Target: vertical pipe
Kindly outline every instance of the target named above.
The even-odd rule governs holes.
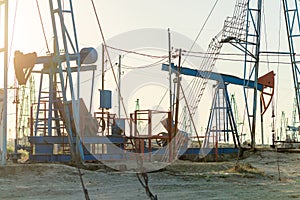
[[[81,62],[82,62],[80,56],[78,56],[77,59],[78,63],[77,72],[77,108],[78,114],[80,111],[80,80]],[[79,47],[77,38],[77,34],[75,20],[73,9],[72,0],[69,0],[70,10],[71,10],[72,26],[73,28],[74,40],[76,48],[76,52],[73,52],[77,54],[79,53]],[[80,124],[80,115],[79,117],[78,115],[79,121],[78,123]],[[73,47],[71,39],[70,42]],[[66,33],[68,34],[67,30]]]
[[[71,13],[72,19],[72,23],[74,36],[74,40],[76,49],[76,53],[80,52],[79,51],[79,47],[77,37],[76,26],[74,14],[73,9],[72,0],[69,0],[70,10],[72,11]],[[80,56],[79,57],[80,59]]]
[[[148,148],[149,156],[149,160],[151,160],[151,155],[152,149],[151,151],[152,146],[151,144],[152,128],[152,112],[150,109],[148,112]]]
[[[33,122],[34,124],[33,117],[34,119],[33,112],[33,108],[34,110],[33,105],[34,104],[31,104],[30,111],[30,136],[33,137]],[[30,149],[29,156],[33,155],[33,145],[34,144],[30,143]]]
[[[131,112],[130,117],[130,122],[129,126],[130,134],[130,139],[133,135],[132,133],[133,129],[132,123],[133,119],[133,115]]]
[[[6,165],[6,161],[7,145],[7,99],[8,79],[8,0],[6,0],[4,1],[5,5],[5,15],[4,13],[5,18],[4,38],[4,88],[3,111],[3,142],[1,160],[1,165]]]
[[[178,122],[179,112],[178,114],[179,110],[179,106],[180,90],[180,76],[181,60],[181,48],[179,51],[178,71],[177,74],[177,82],[176,103],[175,120],[175,128],[174,135],[172,136],[176,136],[178,129]]]
[[[79,113],[75,104],[75,102],[73,106],[73,102],[75,101],[74,89],[73,86],[74,86],[71,73],[70,64],[70,58],[69,54],[67,41],[66,36],[66,25],[65,27],[62,11],[61,1],[57,0],[57,4],[59,12],[57,13],[59,18],[60,23],[60,27],[62,36],[63,44],[65,52],[66,66],[67,64],[66,71],[67,73],[66,78],[66,82],[65,84],[64,81],[64,77],[62,71],[62,61],[58,59],[58,64],[57,62],[60,79],[62,89],[63,101],[66,102],[67,100],[66,88],[67,88],[68,81],[69,79],[69,86],[72,102],[73,114],[78,114],[77,115],[76,117],[73,115],[76,130],[80,131],[79,124]],[[61,56],[59,49],[60,48],[58,38],[58,30],[56,24],[55,10],[53,6],[53,0],[49,0],[49,4],[52,24],[55,45],[53,46],[55,47],[54,56],[58,57]],[[71,121],[70,116],[65,119],[66,121],[66,127],[68,130],[68,138],[70,146],[71,152],[72,161],[75,161],[77,154],[76,155],[78,149],[75,149],[76,146],[74,146],[73,138],[73,134],[74,134],[71,127]],[[69,116],[69,115],[71,111],[68,107],[69,106],[64,106],[64,112],[65,110],[67,116]],[[76,145],[79,142],[76,137]],[[80,148],[80,145],[77,145],[77,148]],[[79,85],[79,80],[78,83]],[[81,149],[80,150],[82,153]],[[66,83],[66,87],[65,86]]]
[[[138,125],[138,119],[137,115],[138,117],[137,112],[136,110],[134,113],[134,123],[135,121],[134,126],[134,135],[135,137],[139,135],[138,128],[137,123]]]
[[[105,74],[104,70],[105,66],[104,68],[105,63],[104,52],[104,45],[102,42],[102,59],[101,63],[102,61],[101,65],[102,69],[101,78],[101,90],[103,91],[105,89],[104,86],[104,80]],[[101,120],[105,121],[104,116],[104,108],[102,108],[101,111],[101,117],[100,121]],[[102,144],[101,146],[102,150],[102,154],[104,153],[106,145]],[[105,135],[105,131],[102,131],[101,135],[102,134],[103,137]]]
[[[53,102],[54,96],[54,90],[53,73],[53,69],[52,67],[54,66],[51,66],[49,70],[49,95],[48,112],[48,118],[47,120],[48,132],[47,136],[52,136],[52,123],[53,109],[52,109],[54,104],[54,100]]]
[[[95,76],[95,69],[93,69],[92,82],[91,90],[90,103],[89,113],[91,113],[93,101],[93,98],[94,94],[93,96],[94,90],[94,84],[95,80],[94,82]]]
[[[15,129],[16,133],[15,134],[16,137],[14,143],[15,147],[14,148],[14,152],[16,155],[17,151],[17,147],[19,135],[18,122],[19,124],[18,120],[19,106],[19,86],[16,85],[15,90],[16,91],[15,96],[15,100],[16,108],[15,106],[16,112],[16,114],[15,125],[16,123],[15,127],[16,125]]]
[[[250,113],[248,103],[248,97],[246,89],[248,88],[247,85],[246,80],[250,78],[248,77],[247,76],[247,71],[248,73],[247,66],[248,62],[246,62],[248,58],[248,54],[246,53],[245,52],[244,59],[244,73],[243,78],[244,76],[243,91],[245,101],[246,113],[248,117],[248,122],[250,130],[251,133],[251,126]],[[250,47],[248,47],[250,31],[250,26],[252,13],[251,12],[250,5],[250,1],[248,1],[247,4],[247,9],[246,26],[245,30],[246,32],[245,48],[246,50]]]
[[[101,88],[102,92],[105,88],[104,87],[104,81],[105,75],[104,68],[105,60],[104,55],[105,57],[104,52],[104,44],[102,44],[102,64],[101,62],[102,70],[102,76],[101,74],[102,78]],[[104,121],[104,108],[102,108],[101,112],[102,110],[102,118]],[[103,132],[102,134],[104,134]]]
[[[176,93],[175,95],[177,86],[176,84],[177,84],[175,80],[174,82],[173,91],[175,92],[171,95],[172,97],[172,101],[171,99],[172,105],[171,107],[173,108],[169,111],[171,111],[172,118],[172,122],[173,120],[173,113],[172,112],[174,112],[175,108],[175,103],[172,103],[176,101],[175,100],[176,96],[175,98]]]
[[[221,128],[220,123],[220,91],[218,90],[217,106],[215,109],[216,109],[216,120],[217,118],[216,123],[216,128],[215,132],[216,136],[215,134],[216,139],[220,139],[218,138],[219,136],[218,132]]]
[[[263,116],[264,115],[260,114],[261,120],[261,144],[264,145],[264,127]],[[260,99],[260,113],[262,113],[262,102]]]
[[[168,27],[168,40],[169,56],[169,100],[170,106],[171,116],[173,115],[172,98],[172,77],[171,64],[172,60],[171,47],[171,37],[170,30]]]
[[[217,163],[218,159],[218,134],[216,131],[216,137],[215,135],[216,142],[215,140],[216,144],[215,142],[216,145],[215,150],[215,160]]]
[[[172,123],[173,119],[172,118],[172,114],[170,110],[168,113],[168,121],[167,125],[168,137],[168,145],[171,145],[172,140],[172,133],[173,135],[172,130],[173,132],[172,127]],[[172,162],[173,161],[172,150],[171,146],[169,148],[169,162]]]
[[[253,117],[252,123],[251,136],[251,149],[254,149],[255,147],[255,143],[256,137],[255,139],[256,129],[256,121],[257,103],[257,88],[258,82],[257,84],[258,79],[259,63],[260,57],[259,59],[260,43],[261,24],[261,14],[262,4],[262,0],[258,0],[257,7],[257,27],[256,25],[257,31],[256,29],[257,33],[256,43],[255,58],[256,58],[254,68],[254,77],[255,81],[254,86],[253,105],[253,113],[252,117]]]
[[[118,115],[120,119],[121,116],[121,55],[119,55],[119,59],[118,70]]]

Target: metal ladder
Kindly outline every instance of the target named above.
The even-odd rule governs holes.
[[[58,91],[57,86],[59,83],[53,80],[53,77],[57,75],[55,74],[49,74],[49,88],[44,88],[45,86],[43,84],[45,80],[44,79],[44,75],[42,72],[40,79],[40,83],[38,100],[36,117],[35,126],[35,131],[34,135],[37,136],[39,132],[43,132],[44,137],[45,136],[62,136],[62,131],[64,127],[60,117],[59,116],[59,109],[57,105],[58,103],[62,101],[61,97],[62,91]],[[43,108],[40,106],[44,104]],[[54,129],[55,133],[53,131]]]
[[[80,83],[80,56],[77,39],[75,23],[73,11],[72,1],[68,0],[69,4],[61,0],[49,0],[49,4],[51,16],[54,38],[54,52],[48,56],[49,61],[43,61],[44,67],[41,72],[39,92],[36,117],[35,122],[35,130],[34,135],[37,136],[38,132],[42,132],[45,136],[62,136],[63,131],[66,130],[71,153],[72,161],[79,160],[84,160],[83,149],[80,134],[79,98],[80,90],[79,92],[80,84],[77,84],[77,89],[74,89],[74,84],[71,67],[71,62],[74,62],[77,67],[74,71],[77,71],[77,82]],[[48,84],[44,84],[46,77],[48,74]],[[75,124],[75,129],[72,128],[72,123]],[[67,106],[71,101],[71,107]],[[66,20],[70,20],[66,24]],[[78,95],[75,97],[75,93]]]
[[[248,0],[237,0],[234,11],[233,17],[229,17],[225,20],[223,30],[214,37],[210,43],[206,53],[198,69],[202,71],[207,71],[206,75],[204,75],[204,78],[195,78],[191,85],[191,89],[188,95],[187,94],[187,99],[189,99],[189,109],[193,117],[198,107],[199,102],[200,102],[206,88],[208,80],[210,73],[213,69],[216,63],[216,61],[223,45],[223,43],[228,42],[232,40],[236,41],[237,40],[243,40],[245,37],[245,21],[247,9],[247,5]],[[191,120],[191,116],[184,120],[185,116],[182,114],[180,117],[181,121],[185,121],[188,125]],[[183,130],[184,127],[179,127]],[[183,126],[182,122],[180,126]]]

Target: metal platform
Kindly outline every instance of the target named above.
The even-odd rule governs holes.
[[[128,144],[129,137],[115,136],[98,136],[96,137],[84,137],[84,161],[88,162],[95,161],[116,161],[120,160],[131,159],[129,152],[133,152],[132,149],[126,149],[125,145]],[[59,149],[66,149],[68,144],[68,138],[60,136],[36,136],[28,138],[35,152],[31,152],[29,158],[30,162],[60,162],[64,163],[71,162],[71,154],[65,151],[63,152]],[[183,152],[179,152],[183,157],[188,156],[195,156],[203,154],[208,155],[212,155],[216,157],[226,154],[237,154],[240,150],[237,148],[196,148],[188,148]],[[151,147],[151,151],[146,145],[143,148],[143,153],[155,153],[156,156],[162,156],[166,153],[166,149],[158,147]],[[146,142],[146,139],[142,138],[141,141]]]

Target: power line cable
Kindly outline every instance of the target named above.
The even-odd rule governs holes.
[[[127,119],[128,119],[128,115],[126,110],[125,107],[123,99],[121,95],[120,89],[118,84],[116,75],[114,71],[112,63],[107,47],[104,35],[100,22],[96,9],[94,2],[94,0],[91,0],[92,5],[93,7],[94,13],[96,17],[99,29],[103,42],[105,51],[107,55],[109,62],[109,63],[111,66],[115,82],[117,86],[119,95],[121,100],[124,112]],[[151,199],[153,200],[157,200],[157,196],[152,193],[149,188],[148,183],[148,178],[147,173],[143,172],[141,173],[136,173],[136,174],[138,177],[138,179],[142,186],[145,188],[147,196]],[[142,171],[144,170],[141,170],[143,167],[141,163],[140,170]],[[144,181],[144,183],[140,177],[141,174],[142,178],[143,177]],[[136,163],[140,163],[138,159]]]
[[[114,47],[110,46],[106,46],[109,48],[118,51],[129,53],[152,58],[168,58],[168,55],[162,56],[155,55],[143,53],[140,53],[137,51],[128,50]],[[213,54],[213,53],[201,51],[194,51],[186,50],[182,49],[182,55],[188,56],[192,54],[199,54],[206,55]],[[279,55],[280,54],[280,56],[290,56],[290,55],[286,53],[287,54],[280,53],[279,50],[277,51],[279,52],[261,52],[261,55],[259,56],[268,56],[266,57],[274,56],[278,57]],[[221,53],[221,52],[217,55],[222,56],[245,56],[245,54],[239,53]],[[172,56],[174,59],[174,56],[178,56],[179,55],[174,55]],[[178,51],[178,49],[175,49],[175,51]],[[185,53],[187,54],[184,54]]]
[[[140,53],[136,51],[127,50],[114,47],[110,46],[105,46],[108,48],[113,49],[115,50],[124,52],[138,55],[143,56],[144,56],[152,58],[168,58],[168,55],[163,56],[149,55],[151,54]]]
[[[13,20],[12,33],[10,47],[9,59],[8,59],[10,63],[12,52],[11,53],[12,49],[14,39],[15,27],[17,14],[18,4],[18,2],[20,1],[16,0],[15,9],[14,17]]]
[[[278,52],[260,52],[260,57],[262,56],[266,56],[270,57],[274,56],[278,57],[280,55],[281,57],[288,56],[289,58],[290,54],[288,53],[283,53],[279,52],[279,49]],[[202,55],[213,54],[211,53],[210,53],[202,51],[194,51],[182,50],[183,53],[196,54],[204,54]],[[219,55],[222,56],[222,55],[227,56],[243,56],[244,58],[245,54],[239,53],[221,53],[220,51]]]
[[[12,52],[11,53],[14,39],[15,28],[17,13],[18,4],[18,0],[16,0],[15,9],[14,17],[13,22],[12,33],[12,37],[10,45],[9,55],[8,62],[12,61],[11,60]],[[18,87],[17,86],[17,81],[15,77],[14,79],[14,88]],[[15,98],[15,97],[17,94],[16,95],[16,90],[14,90],[14,96],[13,98]]]
[[[124,102],[122,97],[121,94],[117,79],[117,77],[113,67],[111,58],[108,51],[106,41],[104,35],[99,18],[97,12],[97,10],[95,6],[94,0],[91,0],[91,2],[93,9],[97,22],[98,26],[101,36],[102,40],[104,45],[103,46],[108,59],[109,63],[111,67],[115,83],[116,83],[118,92],[121,98],[120,97],[122,104],[123,110],[127,119],[128,119],[128,114],[125,108]]]
[[[263,60],[258,61],[261,63],[276,64],[283,64],[290,65],[290,62],[283,62],[273,61]],[[239,59],[226,58],[222,58],[218,57],[217,60],[231,61],[236,62],[245,62],[245,60]],[[188,55],[190,57],[206,58],[205,56],[193,55]],[[246,62],[254,62],[256,61],[250,60],[246,60]],[[186,56],[185,54],[182,55],[185,55]]]
[[[40,21],[42,28],[44,38],[47,49],[47,53],[50,53],[50,51],[46,36],[44,25],[42,18],[42,17],[39,4],[38,1],[39,0],[36,0],[36,4],[39,16]]]
[[[205,21],[198,33],[189,50],[190,51],[193,49],[197,41],[201,34],[204,29],[204,28],[206,25],[214,10],[216,6],[219,1],[220,0],[216,0],[206,19],[205,20]],[[186,56],[182,63],[182,65],[184,64],[187,58]]]
[[[263,7],[262,11],[263,17],[263,21],[265,33],[265,38],[264,36],[265,44],[265,48],[268,49],[268,45],[267,34],[267,29],[266,20],[264,3],[263,4],[262,8]],[[266,54],[267,64],[268,71],[270,71],[269,61],[269,57],[268,54]]]
[[[131,66],[123,64],[122,63],[122,68],[129,69],[142,69],[155,67],[159,64],[163,64],[164,62],[167,58],[164,58],[160,60],[153,63],[147,65],[135,66]]]

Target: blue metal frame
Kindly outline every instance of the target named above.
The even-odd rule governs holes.
[[[37,62],[47,63],[51,66],[46,70],[42,71],[41,78],[35,125],[35,137],[41,125],[47,127],[47,136],[53,136],[52,130],[59,128],[59,123],[55,122],[57,127],[53,127],[52,122],[58,117],[57,110],[54,105],[58,100],[56,96],[59,83],[64,105],[68,101],[72,101],[72,110],[73,116],[70,116],[71,112],[70,108],[68,106],[64,106],[64,111],[67,117],[66,117],[65,121],[68,134],[68,142],[70,145],[72,160],[83,160],[84,156],[79,125],[80,123],[79,108],[80,84],[77,84],[76,98],[75,95],[74,82],[72,77],[71,62],[75,60],[78,66],[76,71],[77,73],[77,82],[80,83],[80,72],[81,68],[80,63],[80,56],[77,38],[74,15],[73,11],[72,0],[70,0],[68,5],[65,1],[63,6],[70,10],[62,10],[62,0],[49,0],[50,11],[52,23],[55,44],[54,47],[54,52],[51,58],[44,58],[48,61],[39,58]],[[40,123],[41,119],[39,113],[41,109],[41,106],[43,78],[44,73],[49,74],[49,88],[47,125]],[[68,29],[65,19],[69,15],[71,18],[72,23]],[[72,132],[71,123],[72,119],[75,124],[76,133]],[[62,63],[66,63],[66,67],[64,70]],[[70,35],[69,29],[74,33]],[[60,52],[62,48],[65,52]],[[57,77],[58,73],[58,82],[56,81]],[[71,99],[67,98],[71,95]],[[71,47],[71,52],[68,48]],[[55,4],[56,8],[53,8]]]
[[[296,100],[296,105],[298,113],[298,119],[300,120],[300,86],[299,79],[300,71],[298,65],[300,62],[299,55],[297,58],[297,54],[295,46],[296,42],[298,42],[299,44],[300,38],[300,21],[297,0],[282,0],[284,11],[288,41],[290,53],[290,58],[292,69],[294,85]]]
[[[231,75],[219,73],[203,71],[184,67],[180,67],[180,74],[196,77],[207,78],[211,80],[216,80],[214,81],[220,82],[238,85],[242,85],[240,86],[246,85],[250,88],[254,88],[255,86],[255,82],[250,80],[244,79]],[[178,67],[174,65],[174,63],[171,64],[172,72],[177,73],[178,71]],[[164,71],[168,71],[169,69],[169,64],[162,64],[162,70]],[[258,83],[257,84],[257,89],[260,91],[264,90],[263,89],[263,85]]]
[[[64,107],[67,116],[71,117],[67,119],[69,125],[68,128],[69,130],[68,132],[69,142],[72,147],[73,142],[73,135],[77,134],[76,135],[76,146],[71,148],[75,148],[72,152],[72,159],[79,159],[83,160],[84,157],[82,143],[80,137],[81,136],[79,124],[80,124],[79,108],[80,82],[80,55],[78,45],[77,36],[74,17],[73,11],[72,0],[69,0],[69,10],[63,10],[62,7],[61,0],[57,0],[57,4],[58,8],[53,10],[53,0],[49,0],[51,11],[51,16],[53,28],[54,35],[56,39],[56,56],[59,57],[60,55],[60,49],[57,30],[56,26],[57,24],[55,20],[55,13],[57,13],[59,17],[63,47],[66,66],[67,75],[67,79],[69,83],[68,88],[70,92],[72,104],[73,116],[68,115],[70,112],[68,107]],[[70,60],[71,62],[69,51],[69,44],[73,48],[74,54],[77,58],[77,66],[78,64],[77,73],[77,82],[78,80],[77,89],[77,98],[75,98],[75,94],[73,86],[73,80],[71,72],[71,65]],[[63,73],[62,62],[58,61],[58,65],[60,80],[62,84],[61,85],[64,103],[67,101],[67,97],[65,85],[63,83],[64,78]],[[73,34],[73,42],[71,38],[64,20],[66,14],[71,14]],[[71,126],[71,118],[73,117],[74,123],[75,123],[76,133],[72,133]],[[78,153],[80,156],[80,158],[77,158]]]
[[[258,86],[257,82],[258,78],[260,45],[261,35],[261,22],[262,0],[249,0],[247,5],[246,30],[246,36],[245,41],[239,40],[232,40],[228,42],[245,53],[244,60],[244,79],[254,80],[255,84],[253,96],[253,104],[252,115],[250,112],[249,105],[247,99],[247,90],[246,92],[247,85],[245,81],[244,88],[244,97],[246,101],[246,109],[248,117],[248,121],[251,132],[251,147],[253,148],[255,144],[256,113],[257,109],[257,94]],[[296,44],[296,40],[300,38],[300,21],[298,8],[298,4],[297,0],[282,0],[286,25],[286,29],[288,38],[289,48],[289,52],[292,68],[293,77],[296,99],[297,103],[298,117],[300,121],[300,85],[299,80],[300,70],[298,66],[300,60],[297,56],[296,50],[294,45]],[[254,66],[250,60],[248,58],[254,59]],[[253,51],[250,50],[254,47]],[[252,123],[250,122],[252,117]]]
[[[251,147],[254,148],[255,142],[256,117],[257,109],[257,95],[258,85],[257,80],[258,82],[259,58],[260,48],[261,26],[261,20],[262,0],[248,0],[247,5],[246,25],[245,29],[246,35],[244,40],[237,38],[232,38],[225,42],[229,43],[238,49],[244,52],[244,80],[250,80],[254,81],[253,94],[252,109],[252,113],[251,113],[249,104],[247,99],[247,92],[246,90],[249,86],[249,82],[244,81],[244,96],[246,104],[246,109],[248,118],[248,122],[251,133]],[[250,6],[250,2],[254,2]]]
[[[64,144],[68,143],[68,138],[60,136],[38,136],[36,137],[29,137],[30,143],[34,145],[36,150],[34,154],[30,154],[29,158],[31,162],[71,162],[73,157],[69,154],[53,154],[54,144]],[[130,160],[130,154],[127,153],[127,151],[115,151],[113,147],[110,152],[108,147],[106,153],[95,153],[91,154],[88,148],[83,151],[84,155],[83,161],[94,161],[98,160],[107,161],[113,161],[125,159]],[[204,153],[208,155],[215,154],[229,154],[238,153],[239,149],[237,148],[217,148],[219,149],[211,148],[189,148],[185,151],[180,152],[180,155],[186,156],[191,155],[198,155]],[[95,137],[86,137],[85,140],[86,148],[91,144],[102,144],[106,145],[120,144],[124,144],[126,137],[112,137],[108,138],[105,136],[97,136]],[[152,151],[155,155],[159,155],[164,156],[167,149],[157,149],[152,147]],[[148,148],[145,148],[145,153],[149,153]],[[74,143],[77,138],[73,138]]]
[[[211,112],[209,117],[209,121],[207,127],[208,135],[213,129],[213,123],[214,119],[217,123],[215,124],[216,128],[214,131],[218,133],[222,132],[227,135],[223,137],[229,139],[228,133],[232,132],[234,143],[240,146],[240,142],[234,117],[227,88],[227,84],[244,85],[245,81],[247,83],[248,87],[253,88],[255,87],[255,81],[246,80],[230,75],[212,72],[197,70],[184,67],[180,67],[179,73],[184,75],[196,77],[207,78],[211,80],[214,80],[218,82],[218,86],[215,92],[214,98],[213,99]],[[169,64],[162,64],[162,71],[169,71]],[[178,67],[171,63],[172,72],[178,73]],[[258,89],[263,91],[263,85],[258,84]],[[226,110],[223,112],[224,116],[220,116],[221,114],[220,109]],[[221,118],[225,120],[223,124]],[[207,139],[205,142],[206,143],[210,142]],[[221,92],[223,96],[219,97]],[[222,125],[225,127],[220,127]]]
[[[223,134],[223,141],[228,143],[229,139],[229,133],[232,133],[232,138],[236,148],[241,146],[236,124],[233,114],[231,105],[227,89],[227,85],[225,84],[221,81],[222,82],[218,82],[218,85],[215,91],[214,97],[213,99],[212,106],[206,131],[206,135],[204,143],[204,147],[206,147],[210,143],[211,133],[216,133],[217,135],[218,141],[222,141],[222,135],[220,134]]]
[[[255,144],[255,134],[256,124],[257,102],[258,77],[259,65],[260,40],[261,34],[261,20],[262,0],[252,1],[256,3],[256,7],[250,8],[250,1],[248,1],[247,17],[246,30],[246,43],[242,42],[241,45],[243,45],[245,49],[244,54],[245,52],[244,63],[244,78],[245,80],[249,79],[254,81],[253,102],[252,110],[252,114],[250,114],[249,105],[247,99],[247,82],[244,83],[244,96],[246,104],[246,109],[248,117],[248,122],[251,133],[251,147],[254,148]],[[255,61],[253,66],[251,62],[249,65],[248,59],[249,55]],[[253,46],[255,47],[253,51],[251,51]],[[249,74],[246,73],[249,72],[249,68],[251,69]],[[252,117],[252,123],[250,122]]]

